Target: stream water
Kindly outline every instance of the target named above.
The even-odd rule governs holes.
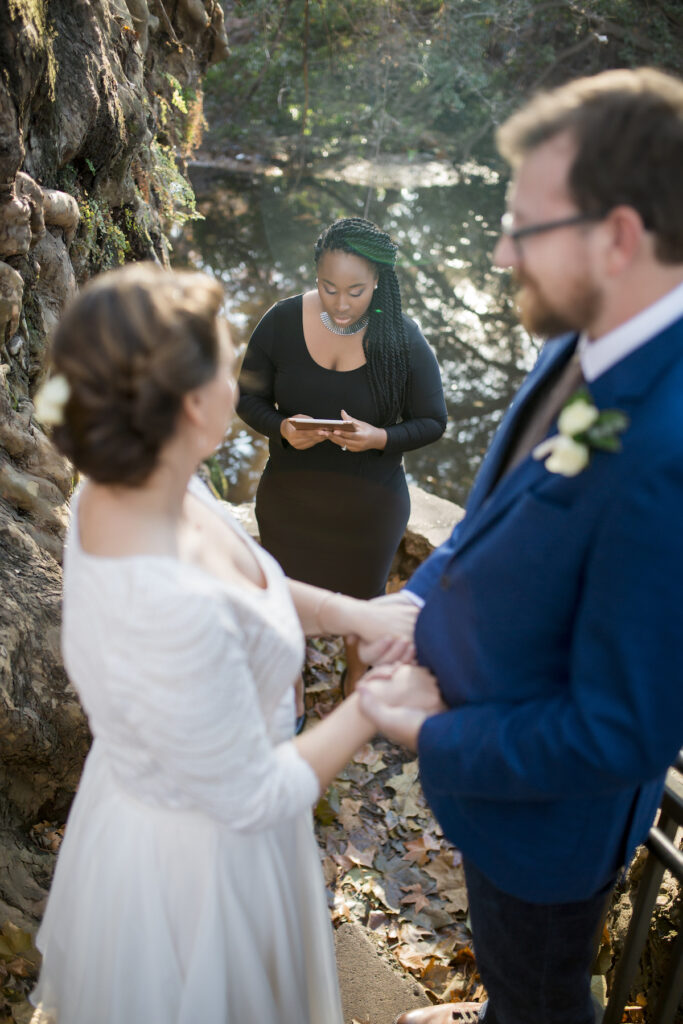
[[[467,168],[393,166],[381,186],[373,172],[373,186],[331,176],[293,182],[283,177],[253,176],[197,166],[190,170],[203,220],[186,224],[174,237],[173,265],[202,269],[220,278],[226,290],[226,312],[236,343],[244,345],[258,319],[276,300],[314,286],[313,244],[321,228],[338,216],[366,216],[390,233],[399,246],[398,272],[405,312],[419,322],[440,363],[449,416],[447,431],[439,442],[404,457],[409,480],[447,499],[464,504],[474,476],[499,419],[536,355],[534,341],[516,324],[508,275],[492,269],[490,261],[504,204],[505,185],[491,169],[474,165]],[[252,498],[267,455],[266,442],[237,419],[218,456],[230,484],[230,501],[239,502]]]

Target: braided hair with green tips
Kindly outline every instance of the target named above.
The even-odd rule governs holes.
[[[365,355],[371,392],[382,426],[390,425],[400,418],[404,403],[409,371],[409,349],[403,320],[399,284],[394,268],[398,249],[390,236],[371,222],[361,218],[343,218],[335,221],[321,233],[315,245],[314,253],[316,266],[325,251],[339,250],[360,256],[372,264],[378,275],[377,287],[368,310],[369,322],[363,340],[363,350]]]

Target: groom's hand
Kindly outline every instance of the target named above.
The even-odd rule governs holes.
[[[368,642],[358,641],[358,648],[359,657],[365,664],[374,666],[399,663],[412,663],[415,659],[415,649],[412,639],[386,636],[374,641]]]
[[[385,665],[371,670],[364,675],[357,687],[362,711],[387,738],[416,752],[419,732],[425,719],[446,710],[435,677],[425,668],[413,665]]]
[[[429,715],[425,712],[418,709],[402,707],[393,707],[384,703],[371,692],[359,685],[358,689],[361,710],[366,716],[386,738],[416,753],[419,733],[423,723]]]

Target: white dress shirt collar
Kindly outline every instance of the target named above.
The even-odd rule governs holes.
[[[594,341],[589,341],[585,332],[581,333],[577,347],[584,376],[587,382],[591,382],[639,347],[649,341],[683,316],[683,282],[657,301],[621,325]]]

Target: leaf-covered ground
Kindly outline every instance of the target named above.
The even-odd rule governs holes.
[[[315,824],[333,925],[351,921],[360,924],[392,967],[419,981],[435,1001],[483,1000],[486,996],[475,965],[467,919],[467,896],[460,854],[443,836],[424,799],[418,779],[417,760],[411,755],[380,738],[360,750],[320,801],[315,810]],[[29,934],[6,921],[0,928],[0,1024],[30,1024],[32,1011],[26,996],[35,983],[40,959]],[[309,723],[324,716],[341,700],[341,676],[344,666],[341,641],[331,638],[315,638],[307,644],[306,701]],[[40,848],[56,852],[65,831],[61,823],[41,822],[32,829],[33,840]],[[647,1000],[643,992],[623,1016],[631,1024],[640,1024],[647,1019]],[[607,969],[612,956],[609,934],[605,933],[601,956]]]
[[[467,897],[460,853],[446,840],[426,805],[417,776],[418,770],[416,757],[379,738],[359,751],[318,804],[315,813],[315,825],[334,925],[350,920],[365,926],[381,953],[397,967],[420,981],[437,1001],[486,998],[474,962],[467,923]],[[317,638],[309,641],[305,674],[308,721],[325,716],[341,698],[341,676],[344,666],[341,643],[330,638]]]

